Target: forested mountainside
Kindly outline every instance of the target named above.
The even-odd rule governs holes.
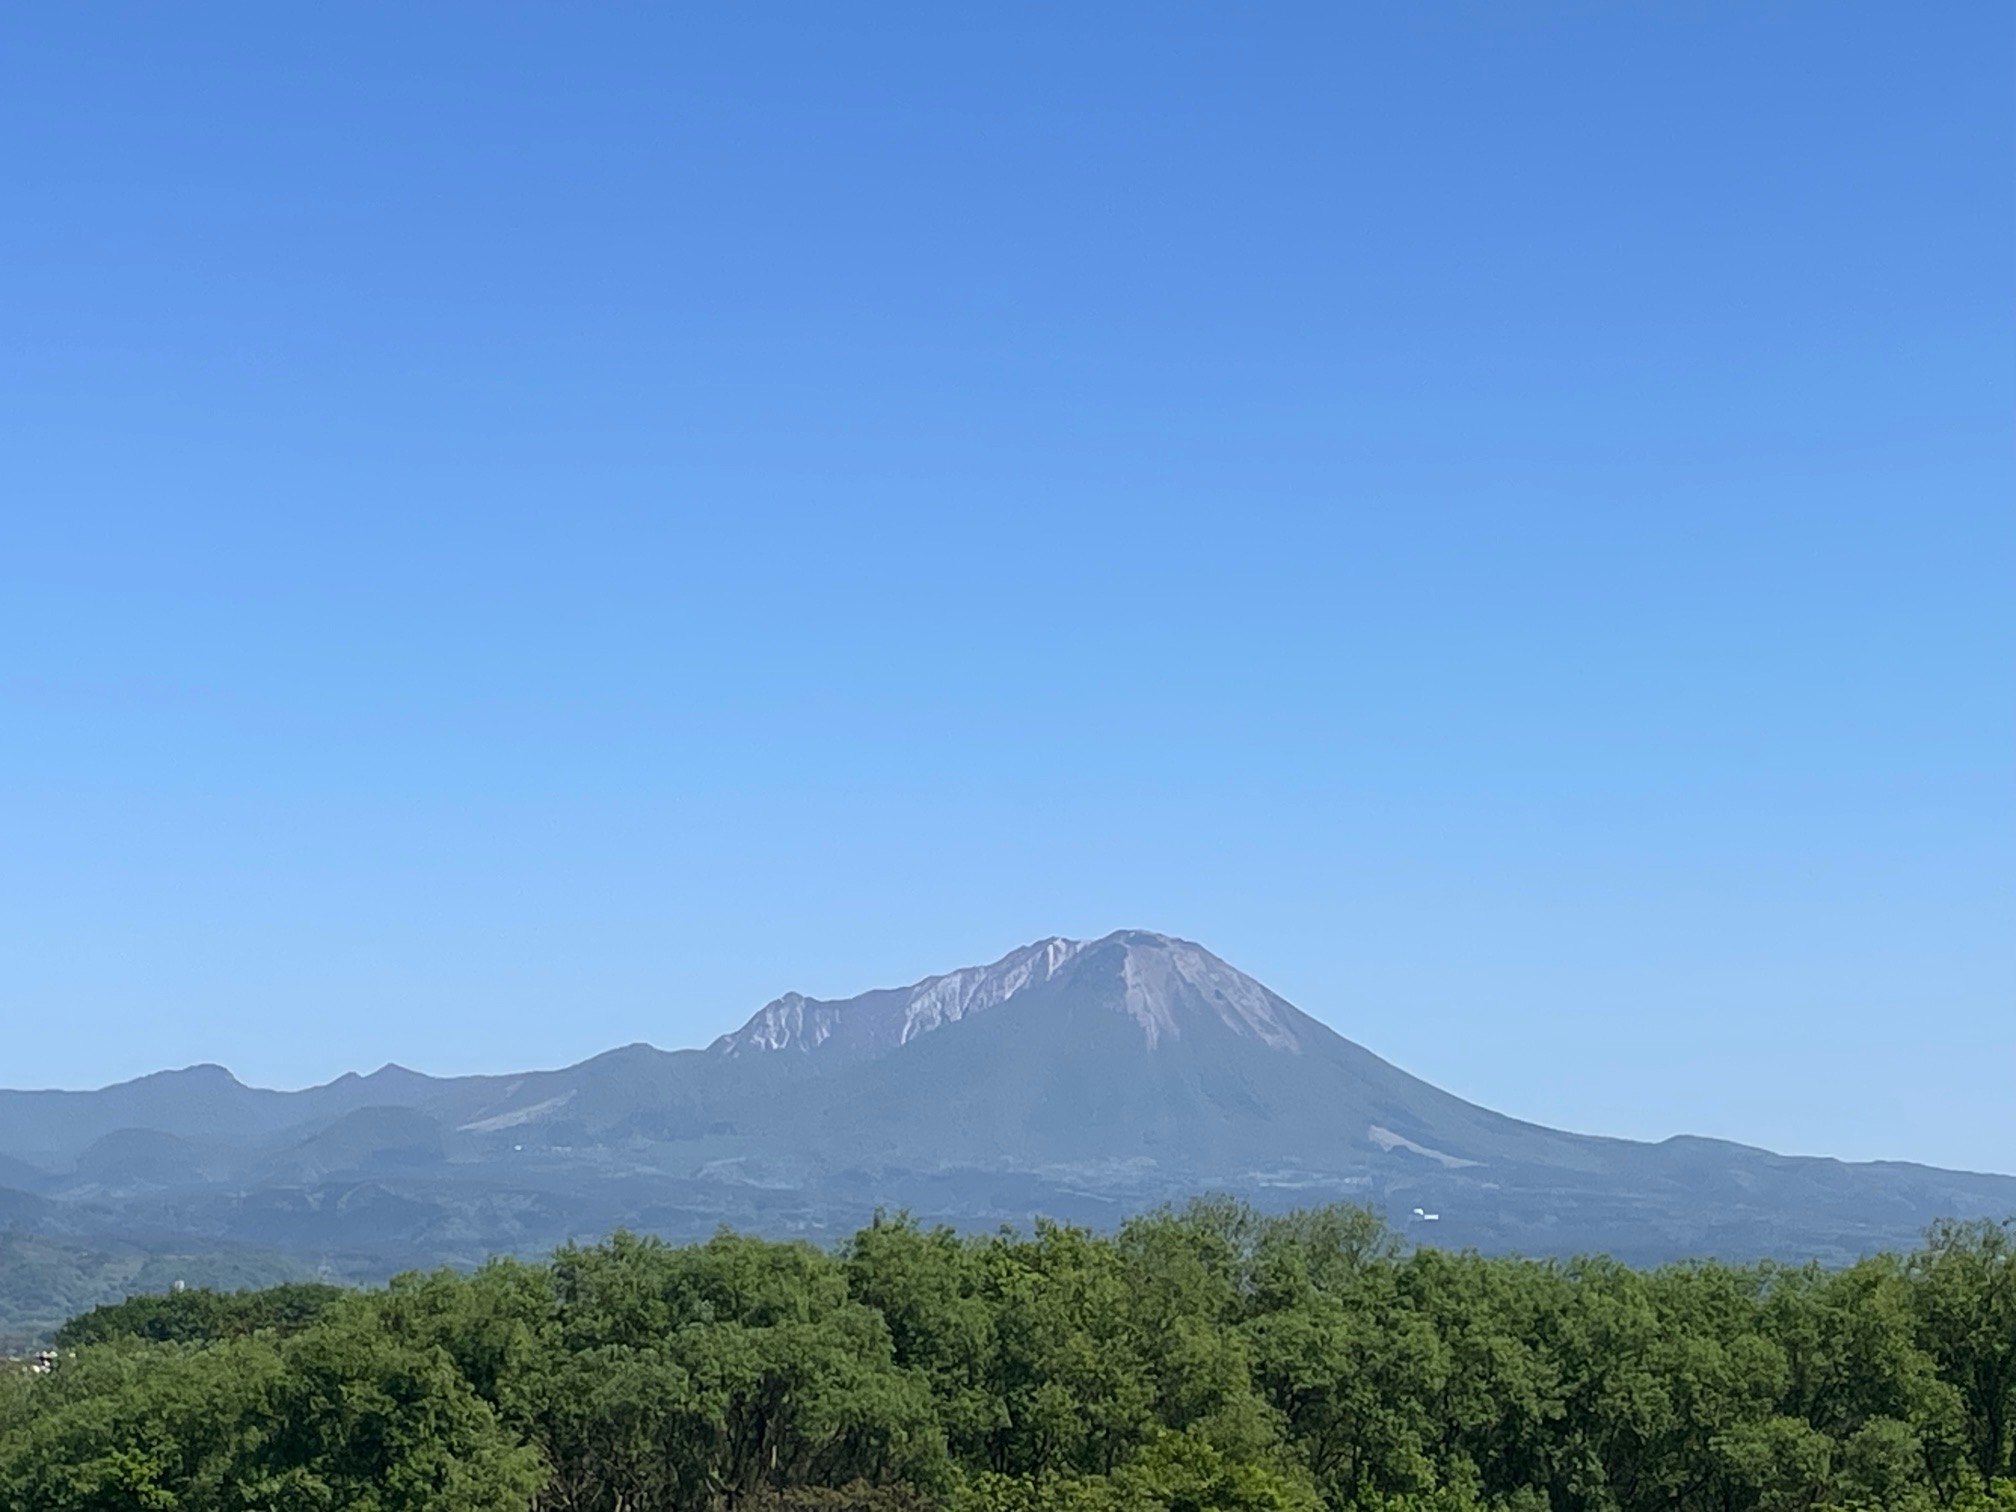
[[[72,1320],[53,1372],[0,1374],[0,1512],[341,1507],[387,1512],[1310,1512],[1972,1512],[2016,1508],[2016,1223],[1941,1224],[1910,1254],[1872,1256],[1845,1268],[1702,1262],[1640,1271],[1608,1259],[1527,1260],[1409,1247],[1365,1210],[1334,1206],[1274,1216],[1215,1201],[1134,1218],[1109,1235],[1053,1225],[977,1238],[882,1217],[832,1249],[726,1233],[691,1247],[624,1235],[535,1264],[501,1259],[470,1274],[413,1273],[371,1292],[310,1285],[231,1295],[196,1290],[138,1297]]]
[[[835,1002],[785,994],[705,1050],[667,1052],[636,1044],[561,1070],[438,1079],[393,1066],[294,1093],[248,1088],[214,1065],[164,1073],[92,1092],[0,1091],[0,1228],[92,1252],[254,1257],[292,1272],[380,1280],[399,1267],[478,1263],[496,1253],[534,1255],[623,1226],[675,1239],[702,1238],[720,1226],[828,1242],[892,1206],[976,1232],[1045,1215],[1108,1229],[1129,1214],[1217,1190],[1274,1210],[1337,1200],[1440,1215],[1430,1237],[1448,1246],[1557,1255],[1599,1250],[1642,1264],[1695,1255],[1847,1261],[1880,1248],[1908,1247],[1932,1220],[2016,1213],[2016,1177],[1784,1156],[1708,1138],[1642,1143],[1544,1129],[1466,1102],[1389,1063],[1194,943],[1139,930],[1088,941],[1041,939],[994,962]]]

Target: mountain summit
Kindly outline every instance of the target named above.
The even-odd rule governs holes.
[[[245,1245],[355,1273],[543,1248],[620,1225],[691,1237],[725,1223],[775,1233],[844,1234],[879,1207],[906,1207],[924,1218],[987,1227],[1040,1214],[1097,1224],[1201,1191],[1229,1191],[1273,1208],[1344,1199],[1375,1204],[1438,1242],[1554,1253],[1601,1249],[1644,1261],[1707,1253],[1837,1258],[1910,1242],[1932,1218],[2016,1213],[2016,1178],[1785,1157],[1709,1139],[1678,1139],[1655,1145],[1569,1134],[1509,1118],[1450,1095],[1359,1046],[1192,941],[1131,929],[1089,941],[1043,938],[991,962],[834,1002],[787,993],[702,1051],[628,1046],[560,1070],[438,1080],[394,1066],[291,1094],[246,1087],[216,1066],[153,1076],[91,1093],[0,1092],[0,1188],[5,1221],[81,1242]]]
[[[1259,984],[1194,943],[1147,931],[1125,930],[1089,942],[1050,937],[1019,949],[986,966],[966,968],[926,979],[909,987],[876,991],[841,1001],[822,1001],[791,992],[760,1009],[740,1030],[716,1040],[712,1050],[726,1056],[815,1051],[830,1055],[877,1054],[1034,992],[1105,985],[1104,1001],[1136,1022],[1147,1049],[1183,1036],[1229,1032],[1289,1052],[1300,1050],[1307,1017]]]

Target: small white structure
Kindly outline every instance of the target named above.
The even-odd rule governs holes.
[[[1440,1213],[1430,1213],[1417,1206],[1413,1211],[1413,1216],[1420,1221],[1427,1222],[1439,1221]]]

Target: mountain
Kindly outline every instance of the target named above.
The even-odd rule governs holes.
[[[1203,1190],[1232,1191],[1269,1208],[1336,1200],[1367,1201],[1436,1242],[1554,1254],[1602,1248],[1637,1261],[1706,1254],[1839,1258],[1910,1242],[1935,1217],[2016,1214],[2016,1177],[1780,1156],[1722,1141],[1683,1138],[1650,1144],[1565,1133],[1495,1114],[1401,1071],[1193,943],[1138,930],[1089,941],[1042,939],[994,962],[835,1002],[785,994],[701,1051],[625,1046],[563,1070],[438,1079],[393,1066],[291,1094],[247,1087],[217,1066],[166,1072],[92,1092],[0,1092],[0,1226],[74,1242],[165,1248],[215,1245],[343,1275],[531,1250],[625,1225],[684,1238],[727,1223],[772,1233],[842,1234],[884,1205],[975,1228],[1047,1215],[1095,1224]]]

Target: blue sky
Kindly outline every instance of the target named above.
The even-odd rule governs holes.
[[[1148,926],[1194,937],[1408,1070],[1523,1117],[1623,1135],[1709,1132],[1790,1149],[2016,1170],[2016,442],[2016,9],[1996,4],[1192,5],[41,7],[12,16],[0,61],[0,1032],[0,1085],[89,1085],[201,1059],[290,1086],[391,1059],[441,1073],[565,1063],[622,1042],[701,1043],[786,988],[837,996],[986,958],[1040,935]]]

